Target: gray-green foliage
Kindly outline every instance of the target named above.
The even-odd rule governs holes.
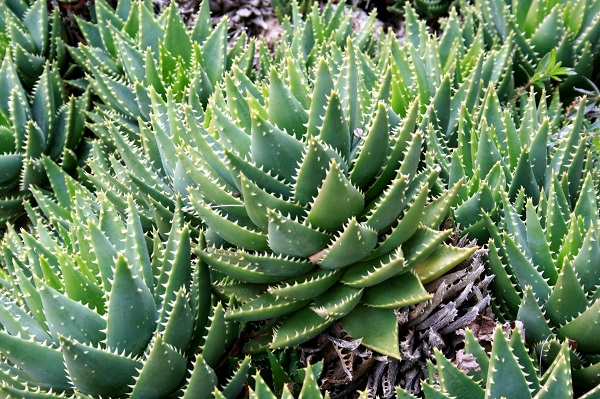
[[[174,208],[176,194],[181,195],[188,211],[187,187],[194,184],[188,165],[176,154],[176,148],[183,144],[192,145],[194,140],[185,121],[189,117],[204,119],[204,100],[213,92],[213,88],[198,94],[194,84],[170,85],[153,83],[148,90],[131,92],[134,100],[126,112],[107,97],[104,106],[97,107],[91,115],[94,122],[90,127],[103,141],[104,145],[96,145],[93,159],[89,162],[92,173],[89,177],[90,183],[103,189],[113,200],[122,202],[123,195],[132,194],[138,204],[146,203],[141,212],[144,226],[150,226],[146,221],[153,218],[153,213],[158,212],[163,220],[168,221]],[[271,58],[265,43],[261,41],[257,50],[260,63],[259,70],[254,75],[232,59],[241,60],[246,58],[234,55],[233,49],[229,51],[228,68],[220,68],[216,78],[213,97],[220,98],[225,95],[232,99],[243,96],[248,90],[258,97],[262,89],[261,75],[268,75],[271,67],[292,68],[296,76],[294,85],[301,84],[300,76],[306,74],[317,56],[322,53],[334,53],[338,67],[348,36],[356,36],[356,45],[365,48],[372,44],[372,25],[368,25],[357,35],[351,29],[351,18],[342,6],[335,8],[329,3],[322,15],[316,7],[305,21],[296,13],[294,25],[286,24],[284,37],[276,46],[276,61]],[[215,46],[207,46],[211,42],[224,44],[225,25],[220,24],[201,46],[206,48],[207,57],[216,62],[220,59]],[[202,6],[195,30],[208,24],[208,7]],[[150,57],[145,65],[147,69],[163,70],[162,61]],[[201,225],[199,218],[190,212],[186,212],[186,217],[195,228]],[[227,115],[217,114],[218,128],[227,128]],[[131,40],[116,34],[116,47],[121,47]],[[141,116],[132,110],[143,103],[149,107]],[[206,84],[206,79],[197,72],[195,80],[200,85]],[[240,115],[234,114],[232,118],[246,117],[247,109],[240,109]],[[102,85],[100,76],[91,80],[93,86]],[[169,11],[169,18],[177,18],[173,11]],[[169,228],[166,222],[160,224],[159,228]],[[132,9],[129,15],[140,12]],[[243,45],[244,41],[240,39],[236,43]],[[184,34],[180,29],[175,36]],[[240,46],[235,44],[234,48],[239,50]],[[253,53],[249,50],[243,54]]]
[[[573,88],[587,86],[584,77],[591,78],[598,76],[598,55],[600,48],[600,0],[557,1],[551,0],[529,1],[477,0],[472,7],[464,2],[460,7],[468,18],[472,17],[484,32],[487,45],[492,46],[499,42],[512,41],[515,45],[515,72],[519,77],[518,82],[523,85],[534,72],[544,56],[552,50],[556,50],[557,60],[565,67],[573,68],[577,75],[568,78],[560,84],[561,94],[570,97],[574,96]],[[527,72],[524,77],[522,71]]]
[[[458,114],[452,114],[443,93],[457,87],[453,102],[476,106],[472,95],[489,83],[497,83],[505,96],[511,96],[512,80],[503,74],[510,67],[510,46],[505,46],[487,56],[467,49],[461,30],[455,25],[438,44],[413,15],[408,42],[401,46],[390,35],[383,41],[381,54],[372,60],[364,37],[309,48],[307,52],[301,52],[314,33],[312,26],[319,24],[320,41],[338,31],[345,38],[349,19],[340,8],[330,8],[331,15],[319,19],[314,12],[299,29],[301,39],[288,41],[277,50],[282,77],[271,66],[268,80],[254,83],[238,68],[232,68],[212,95],[205,110],[187,101],[180,102],[172,91],[167,90],[166,100],[151,87],[149,93],[151,108],[149,124],[138,119],[137,126],[116,118],[97,127],[106,131],[106,146],[117,149],[115,153],[98,144],[86,180],[103,190],[124,209],[123,194],[131,194],[142,207],[142,224],[148,226],[157,221],[159,231],[168,231],[177,194],[183,196],[189,220],[198,228],[208,227],[208,243],[219,246],[225,241],[259,254],[212,249],[198,253],[214,268],[235,279],[216,285],[225,297],[234,294],[243,305],[229,317],[260,320],[277,318],[298,310],[315,317],[306,334],[299,334],[305,325],[288,323],[289,331],[278,327],[278,345],[287,346],[309,338],[352,311],[367,291],[376,297],[398,291],[396,300],[379,302],[378,306],[394,307],[427,298],[408,270],[432,253],[422,277],[429,280],[453,265],[470,251],[437,246],[449,232],[435,232],[455,190],[426,205],[430,187],[437,187],[437,169],[429,154],[426,171],[419,171],[423,133],[416,133],[420,113],[440,106],[446,130],[458,124]],[[336,284],[335,297],[315,303],[285,294],[292,305],[273,312],[274,298],[266,294],[254,302],[249,301],[261,290],[280,282],[292,277],[297,279],[300,294],[313,299],[337,281],[344,281],[340,271],[326,273],[327,267],[314,269],[314,263],[345,264],[334,269],[354,267],[355,280],[362,266],[368,283]],[[350,214],[343,215],[327,225],[314,220],[340,213],[335,198],[336,188],[319,188],[329,172],[332,186],[337,185],[335,175],[339,175],[352,205]],[[370,345],[397,355],[393,312],[388,309],[368,311],[360,304],[355,315],[367,314],[390,321],[389,338]],[[288,250],[266,237],[275,234],[276,223],[288,223],[305,232],[309,246],[286,237]],[[365,248],[353,259],[364,259],[364,263],[332,261],[334,252],[350,239],[358,239]],[[403,278],[413,278],[421,297],[406,289],[369,288],[403,272]],[[246,272],[239,269],[253,269],[252,263],[289,264],[276,275]],[[442,215],[425,217],[423,229],[419,227],[419,207]],[[377,233],[391,234],[390,240],[379,246],[376,241]],[[427,251],[409,252],[423,238]],[[383,211],[397,195],[405,197],[389,210]],[[313,171],[302,173],[301,168],[312,168],[315,161],[324,163]],[[273,148],[262,135],[282,142]],[[311,310],[310,305],[324,310],[326,318]],[[470,39],[483,47],[482,37]],[[312,204],[317,194],[325,198]],[[410,224],[405,237],[399,233]],[[370,274],[382,275],[371,282]],[[397,250],[405,241],[403,255]],[[317,291],[305,285],[319,285]],[[325,305],[337,308],[330,313]],[[401,223],[403,211],[408,220]],[[420,125],[427,128],[427,118]]]
[[[498,89],[479,87],[478,98],[471,107],[464,103],[459,110],[459,122],[453,126],[441,124],[440,108],[433,108],[429,121],[428,148],[434,152],[434,160],[442,169],[440,176],[448,188],[462,181],[454,208],[454,216],[462,231],[484,243],[490,236],[489,273],[495,275],[492,285],[499,312],[509,319],[515,319],[518,313],[529,320],[525,329],[529,343],[545,341],[551,335],[578,340],[575,335],[593,331],[594,320],[580,321],[580,329],[575,333],[573,329],[565,328],[569,333],[556,333],[578,313],[543,324],[544,318],[557,311],[554,303],[545,303],[567,261],[579,256],[583,263],[582,242],[574,245],[568,244],[565,225],[575,230],[577,216],[571,216],[580,201],[586,204],[578,207],[592,219],[597,218],[596,198],[597,184],[593,170],[597,167],[589,145],[597,130],[585,120],[586,105],[579,106],[571,119],[564,118],[557,92],[548,99],[542,89],[539,100],[533,91],[520,97],[515,103],[498,94]],[[572,358],[574,378],[587,388],[597,385],[595,349],[579,349],[582,359]],[[576,274],[575,286],[584,286],[583,275],[593,276],[600,269],[597,265],[585,263]],[[529,287],[534,290],[529,301],[538,304],[535,321],[521,303]],[[583,288],[587,302],[578,312],[583,312],[595,304],[595,288]],[[580,235],[593,242],[594,233],[580,223]],[[549,290],[545,293],[537,292],[531,279],[535,279]],[[560,303],[571,303],[566,297],[560,299]],[[535,333],[543,327],[544,333]],[[536,270],[533,275],[526,270]]]
[[[493,286],[499,309],[507,318],[520,320],[524,325],[528,343],[538,345],[539,350],[548,349],[547,340],[554,337],[575,342],[578,358],[573,359],[574,377],[582,389],[595,387],[600,382],[598,357],[599,349],[596,338],[600,303],[597,295],[600,276],[598,233],[598,220],[597,189],[590,173],[572,177],[567,174],[552,173],[547,195],[543,190],[537,206],[529,199],[519,205],[512,205],[504,198],[504,221],[498,226],[487,217],[487,226],[491,236],[489,258],[490,271],[496,275]],[[584,179],[575,197],[569,192],[570,180]]]
[[[344,50],[348,38],[352,38],[354,44],[360,51],[373,55],[377,46],[377,38],[382,32],[376,30],[375,25],[376,12],[372,12],[362,26],[354,26],[352,8],[348,6],[348,2],[344,0],[336,4],[329,0],[321,9],[318,2],[313,2],[311,6],[306,8],[306,14],[302,15],[301,4],[295,1],[290,2],[291,18],[282,21],[283,32],[281,38],[274,43],[273,57],[265,52],[266,48],[262,41],[259,48],[259,76],[264,78],[269,76],[270,66],[278,64],[288,55],[293,54],[302,68],[317,68],[319,59],[325,56],[339,58]]]
[[[522,205],[527,197],[537,206],[543,191],[547,193],[552,183],[552,174],[562,177],[564,173],[570,177],[569,192],[574,199],[579,188],[590,141],[587,137],[594,135],[594,130],[588,131],[584,117],[585,107],[581,106],[573,120],[562,121],[560,102],[555,94],[549,105],[543,91],[542,100],[537,101],[533,92],[520,98],[518,106],[501,106],[496,90],[489,88],[482,96],[476,113],[471,113],[463,106],[460,112],[460,123],[445,136],[437,129],[432,128],[428,143],[435,153],[435,160],[442,168],[441,177],[450,188],[459,180],[465,183],[459,192],[454,214],[463,231],[480,240],[487,240],[487,232],[483,218],[485,214],[495,221],[502,220],[503,193],[510,200]]]
[[[501,397],[510,389],[526,397],[564,397],[572,391],[570,373],[585,387],[598,384],[598,347],[593,337],[598,319],[598,240],[597,173],[585,172],[595,166],[582,106],[573,121],[563,123],[557,94],[550,103],[516,88],[512,70],[554,72],[550,53],[582,75],[592,76],[598,35],[597,1],[577,0],[573,10],[588,11],[579,18],[563,4],[477,2],[465,8],[463,20],[452,10],[440,39],[431,36],[412,8],[406,6],[406,41],[401,45],[392,34],[374,40],[374,14],[360,32],[352,32],[352,20],[344,5],[313,6],[304,19],[296,2],[271,55],[265,43],[241,38],[227,48],[227,21],[211,28],[207,1],[203,1],[194,29],[187,30],[174,4],[156,17],[146,1],[119,1],[116,10],[103,0],[94,3],[94,22],[78,21],[88,45],[68,49],[87,77],[71,84],[90,88],[100,101],[89,115],[98,140],[81,184],[66,176],[50,159],[69,169],[75,165],[90,94],[68,100],[58,71],[65,54],[57,32],[57,15],[45,21],[45,2],[38,0],[28,12],[20,0],[0,4],[0,23],[7,27],[0,43],[9,49],[0,69],[0,86],[10,95],[0,105],[0,224],[20,213],[30,186],[44,184],[48,173],[54,194],[35,188],[34,195],[43,215],[29,207],[34,231],[18,233],[10,227],[1,249],[4,269],[0,270],[0,352],[7,359],[0,370],[1,391],[15,397],[67,395],[161,397],[173,394],[186,398],[235,397],[245,383],[250,361],[245,358],[230,383],[222,388],[213,369],[237,335],[237,321],[260,328],[243,350],[250,353],[300,344],[318,335],[337,320],[366,346],[393,357],[399,356],[395,309],[431,298],[421,285],[448,271],[475,251],[443,244],[451,230],[438,230],[450,210],[462,231],[483,240],[491,235],[489,261],[499,313],[523,321],[528,339],[552,365],[539,377],[517,333],[508,342],[498,329],[490,360],[467,332],[467,350],[488,372],[473,373],[477,382],[460,373],[438,353],[436,368],[444,394],[425,384],[425,397]],[[290,397],[290,391],[272,392],[258,374],[250,398]],[[309,367],[300,398],[320,397],[315,375]],[[578,343],[577,355],[553,339],[572,339]],[[212,306],[210,280],[215,293],[230,304]],[[558,43],[548,39],[554,31],[567,33]],[[30,69],[38,72],[35,80],[22,72]],[[509,384],[490,384],[508,376]],[[511,16],[513,8],[527,15]],[[577,82],[569,77],[562,88]],[[41,36],[30,33],[41,25]]]
[[[26,90],[31,90],[38,80],[48,61],[56,63],[59,68],[66,68],[67,56],[63,39],[63,30],[58,11],[49,12],[47,3],[43,1],[6,0],[0,3],[0,37],[9,51],[4,50],[0,53],[0,57],[8,56],[13,59],[17,73]]]
[[[254,63],[254,40],[247,41],[244,34],[228,50],[227,19],[223,19],[214,29],[211,24],[208,1],[202,2],[194,27],[189,31],[185,25],[174,2],[157,17],[147,2],[126,0],[119,2],[115,10],[103,0],[95,2],[96,22],[79,21],[79,26],[88,44],[69,48],[70,53],[88,77],[78,84],[90,85],[103,104],[97,106],[91,117],[95,122],[113,118],[135,125],[138,119],[145,121],[150,119],[151,107],[150,88],[164,99],[169,91],[178,101],[190,101],[198,110],[203,107],[217,84],[222,81],[224,72],[234,66],[249,74]],[[106,130],[95,130],[98,135],[106,139]]]
[[[0,22],[8,34],[10,50],[3,56],[0,68],[0,85],[2,92],[0,99],[0,227],[23,213],[23,200],[30,198],[30,185],[43,185],[47,183],[41,158],[45,155],[58,162],[65,170],[73,170],[85,154],[87,145],[81,141],[85,130],[83,112],[89,108],[90,98],[87,93],[78,98],[68,95],[60,74],[60,69],[62,42],[56,30],[60,30],[58,18],[49,20],[45,1],[36,1],[22,16],[22,21],[9,7],[13,2],[0,4],[0,13],[5,12]]]
[[[450,231],[437,232],[454,192],[435,198],[427,198],[438,174],[434,166],[419,171],[423,135],[415,133],[419,104],[411,104],[404,121],[387,105],[390,97],[392,70],[389,59],[382,57],[376,64],[350,40],[344,40],[344,48],[329,43],[330,63],[319,57],[318,68],[306,68],[307,60],[294,58],[294,46],[283,46],[280,67],[284,72],[281,78],[272,65],[267,82],[254,83],[234,67],[211,97],[205,112],[189,103],[182,103],[168,90],[166,100],[150,89],[152,108],[149,124],[105,123],[115,154],[96,146],[90,174],[84,178],[107,192],[118,201],[124,202],[117,193],[132,193],[137,203],[146,204],[142,219],[158,221],[158,230],[167,230],[176,195],[183,195],[189,218],[198,227],[208,227],[207,240],[215,247],[197,253],[215,269],[215,279],[228,274],[240,281],[222,281],[216,289],[244,303],[227,317],[249,320],[272,319],[293,313],[285,327],[279,327],[273,345],[285,347],[307,340],[357,307],[353,318],[347,317],[347,328],[364,313],[387,321],[386,338],[377,343],[365,338],[365,343],[397,356],[396,330],[392,308],[428,298],[412,269],[420,269],[423,279],[430,279],[459,262],[472,252],[440,245]],[[287,224],[303,231],[307,244],[285,234],[275,239],[278,224]],[[285,293],[286,279],[297,277],[298,293]],[[337,205],[336,196],[342,192],[350,204],[347,211]],[[224,241],[239,247],[240,251],[227,251],[218,248]],[[274,293],[255,298],[257,292],[270,286]],[[348,22],[342,10],[328,18]],[[378,233],[390,235],[384,243],[377,245]],[[369,287],[392,278],[383,289]],[[304,313],[313,318],[308,327],[301,318]],[[362,302],[382,308],[368,312]],[[326,29],[342,26],[339,22],[323,24]],[[345,246],[357,247],[353,254],[344,253]],[[254,262],[268,269],[255,273]],[[274,301],[275,296],[286,299],[279,307]],[[317,296],[318,303],[307,300]],[[315,268],[316,263],[328,266]]]
[[[24,212],[23,200],[30,197],[30,185],[44,185],[47,181],[40,156],[45,155],[60,163],[62,167],[68,170],[74,169],[85,150],[81,142],[84,131],[84,112],[89,106],[89,95],[77,98],[67,95],[60,72],[66,60],[65,48],[61,38],[62,27],[57,11],[49,15],[45,0],[38,0],[29,5],[22,1],[12,0],[0,3],[0,40],[6,43],[6,49],[1,53],[0,80],[1,93],[0,98],[0,228]]]
[[[411,4],[420,17],[426,20],[435,20],[446,15],[453,2],[452,0],[412,0]],[[391,11],[400,15],[404,15],[405,8],[407,1],[396,0],[387,8]]]
[[[384,64],[371,68],[369,59],[348,41],[346,54],[339,64],[322,59],[315,73],[306,77],[291,58],[287,58],[282,79],[273,68],[263,90],[247,90],[245,95],[216,96],[209,104],[204,121],[189,114],[187,122],[197,148],[182,145],[179,155],[198,185],[189,191],[192,206],[208,227],[209,246],[198,254],[223,280],[215,287],[225,295],[234,295],[242,305],[227,314],[231,320],[256,321],[275,318],[282,321],[270,332],[274,335],[251,344],[247,350],[256,351],[269,345],[278,348],[299,344],[315,336],[338,319],[351,334],[362,336],[364,344],[392,356],[399,356],[394,308],[429,298],[419,279],[427,281],[455,265],[471,253],[472,249],[459,249],[441,244],[450,231],[438,231],[455,191],[431,199],[430,190],[437,176],[435,168],[419,169],[423,135],[415,131],[418,103],[413,104],[411,113],[403,122],[386,104],[390,94],[391,70]],[[384,326],[379,336],[362,328],[365,319]]]
[[[0,393],[9,397],[38,397],[50,398],[73,394],[83,397],[120,397],[127,394],[134,398],[163,398],[177,392],[184,398],[211,398],[213,388],[219,384],[213,369],[237,335],[237,324],[225,321],[223,305],[212,306],[207,265],[192,259],[189,227],[184,224],[181,212],[178,208],[168,236],[143,231],[138,211],[131,196],[127,198],[126,217],[121,217],[113,204],[102,193],[94,194],[66,175],[46,157],[45,161],[56,198],[41,190],[33,191],[44,217],[30,213],[36,227],[32,233],[22,231],[20,235],[10,228],[2,245],[2,263],[0,297],[0,352],[3,358]],[[232,399],[242,389],[248,372],[249,358],[245,358],[225,390]]]

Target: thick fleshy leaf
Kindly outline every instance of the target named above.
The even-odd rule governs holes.
[[[342,233],[324,250],[325,254],[322,258],[317,260],[320,266],[325,269],[337,269],[346,267],[359,261],[371,252],[376,246],[378,239],[377,233],[368,227],[357,222],[356,218],[352,218],[348,224],[342,229]]]
[[[332,159],[336,159],[341,166],[344,162],[342,157],[334,151],[322,144],[321,141],[313,137],[308,137],[308,145],[305,149],[304,156],[300,164],[294,188],[294,199],[302,204],[308,204],[317,196],[319,189],[327,175],[328,168]]]
[[[143,351],[150,340],[156,327],[157,313],[155,302],[148,288],[141,280],[139,276],[133,275],[130,267],[121,253],[117,259],[114,278],[108,307],[107,330],[107,345],[110,349],[120,353],[124,352],[129,355],[138,355]]]
[[[267,210],[269,220],[268,229],[268,238],[270,249],[274,252],[286,256],[309,257],[315,254],[327,246],[331,239],[330,235],[318,229],[313,228],[296,220],[283,216],[275,211],[271,210]]]
[[[166,22],[165,31],[164,43],[173,56],[182,58],[185,63],[189,63],[191,58],[192,48],[192,43],[187,31],[186,27],[179,14],[178,8],[172,4],[169,8]]]
[[[462,398],[472,398],[483,399],[485,396],[485,390],[476,382],[459,369],[443,355],[437,348],[435,351],[436,367],[438,371],[441,385],[443,390],[453,397]]]
[[[581,284],[578,279],[572,264],[567,261],[563,265],[555,285],[545,305],[547,316],[555,325],[562,325],[585,311],[589,305],[587,297]]]
[[[288,183],[292,183],[296,172],[297,164],[301,161],[304,145],[297,139],[276,127],[266,120],[261,117],[257,112],[252,112],[251,152],[253,161],[260,167],[281,178]]]
[[[214,368],[223,355],[225,350],[225,340],[226,328],[225,315],[222,304],[220,302],[213,308],[213,312],[210,318],[210,326],[208,330],[208,334],[206,335],[202,349],[202,355],[205,361],[208,366]]]
[[[398,251],[390,252],[379,258],[356,263],[345,270],[341,280],[343,283],[353,287],[369,287],[380,283],[406,270],[406,264],[401,249],[396,250]]]
[[[408,183],[405,176],[400,176],[391,183],[388,188],[375,200],[368,205],[369,211],[366,216],[366,223],[379,232],[384,232],[391,226],[396,223],[398,217],[404,210],[406,191]]]
[[[349,128],[344,115],[339,94],[333,90],[328,101],[327,108],[319,134],[319,139],[333,148],[347,161],[350,153],[350,135]]]
[[[568,347],[568,343],[564,343],[560,353],[550,367],[551,373],[547,378],[545,384],[541,388],[534,398],[535,399],[546,399],[562,397],[568,397],[572,395],[573,385],[571,377],[571,373],[570,352]]]
[[[268,253],[264,254],[254,253],[250,253],[239,250],[233,251],[218,249],[209,249],[208,251],[211,255],[213,259],[217,258],[219,262],[223,262],[231,264],[238,268],[244,269],[262,274],[278,277],[283,279],[301,275],[313,269],[314,265],[310,262],[303,260],[279,257]],[[205,261],[210,265],[218,263],[207,257]]]
[[[242,188],[242,193],[244,200],[244,205],[249,216],[253,223],[263,230],[267,230],[269,223],[268,210],[276,210],[280,213],[295,218],[304,216],[306,212],[304,208],[297,204],[271,194],[263,190],[251,181],[247,179],[241,173],[240,180]]]
[[[260,232],[249,229],[235,222],[230,221],[217,210],[211,209],[209,205],[197,201],[193,201],[194,207],[200,216],[204,221],[210,227],[223,239],[235,245],[248,250],[265,251],[269,249],[267,235]]]
[[[193,336],[195,324],[195,316],[189,303],[190,301],[189,294],[186,293],[183,287],[177,293],[171,310],[168,316],[168,320],[163,332],[163,339],[165,343],[171,346],[176,350],[182,353],[186,352]]]
[[[360,191],[352,185],[350,181],[345,177],[336,161],[332,161],[330,165],[329,171],[310,210],[306,219],[308,223],[325,230],[339,230],[351,217],[360,215],[364,207],[364,199]]]
[[[307,341],[314,337],[331,325],[335,321],[324,318],[308,307],[306,307],[301,310],[287,317],[275,332],[271,346],[274,349],[290,347]]]
[[[543,341],[552,334],[544,315],[531,288],[532,287],[526,287],[523,293],[523,298],[517,314],[517,320],[521,321],[526,329],[526,337],[528,342],[532,342]]]
[[[0,184],[5,184],[13,180],[18,180],[21,169],[23,165],[24,157],[20,154],[0,154]]]
[[[340,320],[341,323],[347,333],[355,339],[362,339],[361,343],[367,347],[377,352],[391,357],[396,359],[400,359],[400,354],[398,340],[398,323],[397,318],[393,310],[372,308],[361,304],[359,304],[351,313]],[[373,326],[380,326],[374,329]]]
[[[389,130],[389,123],[387,109],[383,103],[378,103],[377,110],[372,125],[364,141],[361,145],[357,156],[350,172],[350,178],[352,182],[362,189],[366,189],[373,179],[379,172],[386,159],[388,148]]]
[[[523,372],[520,367],[518,360],[513,353],[501,329],[497,327],[494,333],[494,343],[490,358],[487,380],[489,382],[510,381],[510,384],[494,383],[490,383],[487,387],[489,397],[524,398],[531,398],[529,387]]]
[[[299,301],[313,299],[326,291],[338,281],[342,271],[340,270],[326,270],[318,268],[310,272],[301,276],[287,280],[279,285],[269,287],[268,291],[277,298],[282,298],[286,300],[294,300]]]
[[[408,272],[387,280],[375,286],[367,288],[363,293],[362,302],[368,306],[372,307],[393,309],[414,304],[419,303],[432,298],[432,295],[427,292],[417,276],[410,272]]]
[[[328,319],[338,319],[350,313],[358,304],[361,298],[363,290],[359,288],[355,288],[342,284],[337,284],[328,290],[327,292],[316,298],[311,307],[318,314]]]
[[[223,396],[228,399],[234,399],[238,397],[243,389],[247,382],[251,358],[247,355],[239,364],[239,366],[232,377],[229,380],[227,384],[223,390]]]
[[[184,390],[183,399],[213,399],[212,392],[217,385],[218,381],[215,373],[205,362],[201,355],[198,355],[194,363],[192,374]]]
[[[306,111],[290,90],[286,86],[280,78],[276,69],[272,68],[270,72],[269,101],[269,119],[280,128],[285,130],[290,135],[292,135],[299,139],[304,136],[306,129],[306,125],[308,121],[308,115]]]
[[[459,248],[443,244],[442,244],[423,260],[415,265],[412,270],[420,279],[424,283],[428,283],[445,274],[475,253],[478,247],[466,248]]]
[[[119,396],[128,392],[141,365],[139,361],[126,357],[82,344],[64,337],[60,337],[61,348],[66,366],[71,380],[76,389],[84,393],[107,396]]]
[[[582,352],[598,352],[600,349],[600,344],[597,338],[597,329],[595,328],[600,322],[600,300],[596,300],[588,309],[577,317],[569,322],[558,330],[558,336],[562,339],[570,338],[577,341],[578,350]]]
[[[246,303],[228,312],[226,316],[227,320],[238,321],[257,321],[269,319],[282,316],[296,311],[302,308],[310,302],[307,300],[305,301],[276,299],[273,295],[266,293],[257,298]]]
[[[547,299],[550,294],[550,288],[540,273],[526,256],[521,251],[511,237],[506,233],[504,233],[503,237],[508,258],[511,263],[512,270],[514,271],[515,275],[522,287],[529,285],[533,290],[541,304]]]
[[[34,341],[12,336],[3,331],[0,331],[0,353],[24,371],[33,378],[44,382],[58,389],[68,389],[70,385],[66,371],[64,368],[63,357],[60,350]]]
[[[36,283],[40,293],[48,326],[55,340],[58,341],[59,336],[64,336],[80,342],[97,344],[105,339],[105,333],[107,324],[106,320],[84,305],[71,299],[50,287],[38,279]]]
[[[136,379],[135,384],[131,393],[131,398],[154,398],[158,399],[170,394],[180,385],[185,376],[187,368],[187,362],[185,358],[173,348],[169,345],[165,343],[161,335],[157,335],[151,348],[149,356],[145,361]]]

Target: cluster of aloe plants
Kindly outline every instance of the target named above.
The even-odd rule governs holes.
[[[24,213],[23,200],[30,198],[30,186],[47,184],[42,165],[42,154],[60,163],[63,168],[72,171],[77,167],[79,160],[85,156],[86,146],[82,141],[85,119],[84,113],[89,107],[90,101],[89,92],[78,98],[68,95],[61,76],[61,70],[66,69],[66,49],[61,37],[61,24],[57,11],[49,15],[45,1],[37,0],[29,8],[21,1],[8,1],[0,4],[0,26],[7,41],[6,48],[1,54],[0,77],[1,96],[0,105],[0,227]]]
[[[7,397],[134,397],[235,398],[242,394],[258,398],[323,397],[318,384],[321,365],[309,366],[290,378],[271,352],[304,344],[336,324],[370,350],[397,359],[410,352],[399,348],[398,322],[408,306],[428,301],[428,309],[438,302],[422,285],[442,277],[474,254],[478,247],[456,246],[450,237],[454,230],[475,240],[484,252],[494,311],[500,321],[518,320],[524,331],[508,338],[497,328],[489,354],[468,329],[465,333],[463,354],[469,361],[458,368],[432,348],[428,380],[422,386],[425,397],[568,397],[589,391],[587,398],[598,396],[600,368],[598,343],[600,266],[597,150],[592,143],[600,129],[588,119],[587,99],[576,102],[570,115],[563,111],[574,87],[598,76],[599,1],[580,0],[576,5],[479,1],[450,11],[439,36],[430,35],[427,24],[410,5],[404,8],[405,40],[374,30],[374,13],[360,31],[353,31],[351,14],[343,5],[291,4],[291,18],[283,21],[281,38],[272,46],[243,34],[229,42],[227,19],[212,27],[208,0],[201,3],[193,27],[186,27],[174,2],[157,16],[149,2],[120,0],[115,8],[103,0],[90,4],[92,20],[77,21],[85,41],[74,47],[64,46],[57,11],[49,15],[45,1],[0,3],[0,47],[6,48],[0,69],[0,223],[7,224],[0,250],[0,392]],[[13,228],[12,221],[26,210],[27,229]],[[449,319],[432,325],[447,325],[457,318],[457,312],[439,312]],[[269,358],[270,374],[250,359]],[[412,397],[401,388],[387,388],[399,398]],[[546,32],[563,34],[554,42]],[[68,175],[80,165],[78,179]]]
[[[598,65],[597,56],[600,40],[600,2],[596,0],[583,0],[574,2],[558,1],[546,1],[532,2],[483,0],[474,2],[474,7],[470,9],[470,15],[483,29],[488,45],[500,40],[514,42],[516,47],[515,58],[515,65],[520,68],[515,70],[525,82],[531,77],[545,55],[552,50],[556,51],[557,61],[566,67],[572,68],[576,73],[560,85],[561,93],[571,98],[574,94],[573,89],[585,85],[585,78],[594,79],[598,77]]]
[[[47,157],[44,161],[55,195],[34,189],[34,195],[40,207],[31,214],[37,232],[36,237],[25,232],[21,235],[10,229],[2,246],[3,263],[7,268],[1,271],[3,309],[0,319],[3,329],[0,333],[0,351],[8,361],[3,368],[1,392],[10,397],[24,397],[38,389],[48,390],[47,398],[75,392],[84,397],[118,397],[128,392],[133,397],[164,397],[178,391],[186,398],[208,397],[218,382],[213,370],[236,335],[237,324],[225,321],[222,305],[213,308],[207,266],[192,259],[190,228],[184,224],[181,210],[177,209],[168,237],[145,233],[132,198],[128,197],[126,215],[120,215],[115,206],[101,193],[93,194],[65,173]],[[242,390],[250,361],[247,357],[224,390],[234,396]]]

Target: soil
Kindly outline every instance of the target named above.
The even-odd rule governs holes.
[[[214,24],[226,16],[230,21],[230,26],[234,34],[244,31],[250,36],[262,36],[270,43],[279,37],[281,30],[280,22],[270,0],[210,0],[210,6]],[[388,6],[385,1],[379,0],[356,1],[348,0],[347,3],[354,7],[353,14],[354,25],[357,29],[365,23],[371,11],[377,13],[376,25],[378,30],[383,31],[391,28],[399,38],[403,36],[403,24],[401,16],[388,10]],[[321,0],[322,6],[327,2]]]

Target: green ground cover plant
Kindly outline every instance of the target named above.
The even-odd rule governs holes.
[[[0,77],[1,96],[0,110],[0,229],[24,212],[23,201],[31,197],[30,185],[45,186],[47,182],[42,163],[42,155],[48,156],[60,164],[65,170],[74,171],[86,154],[89,146],[82,140],[85,130],[85,111],[89,109],[90,103],[89,91],[78,98],[68,93],[60,74],[68,69],[65,45],[62,40],[62,27],[58,12],[49,13],[45,1],[35,1],[29,6],[22,1],[4,1],[0,5],[0,30],[7,46],[1,54]]]
[[[598,81],[599,3],[595,0],[498,3],[494,0],[463,2],[446,13],[440,2],[403,6],[404,38],[376,29],[376,13],[354,30],[352,12],[344,3],[293,2],[282,19],[280,37],[272,42],[242,34],[231,39],[227,18],[213,25],[208,0],[198,5],[196,21],[187,27],[174,1],[157,15],[151,1],[96,1],[88,4],[90,19],[77,19],[83,40],[77,46],[65,46],[60,16],[43,1],[8,0],[0,4],[0,204],[0,393],[9,398],[328,398],[321,385],[331,357],[295,356],[321,340],[336,343],[341,366],[352,377],[353,361],[343,361],[348,352],[379,363],[365,384],[386,397],[450,397],[597,398],[600,394],[598,291],[600,272],[597,96],[590,82]],[[426,364],[423,384],[396,388],[389,359],[410,362],[411,344],[421,349],[412,366]],[[498,324],[486,334],[474,321],[487,306],[487,323]],[[442,340],[445,327],[463,321],[461,332]],[[411,340],[399,335],[399,324],[415,327]],[[517,323],[511,335],[500,323]],[[464,308],[474,298],[484,298],[482,304]],[[371,398],[374,392],[361,391],[354,397]]]

